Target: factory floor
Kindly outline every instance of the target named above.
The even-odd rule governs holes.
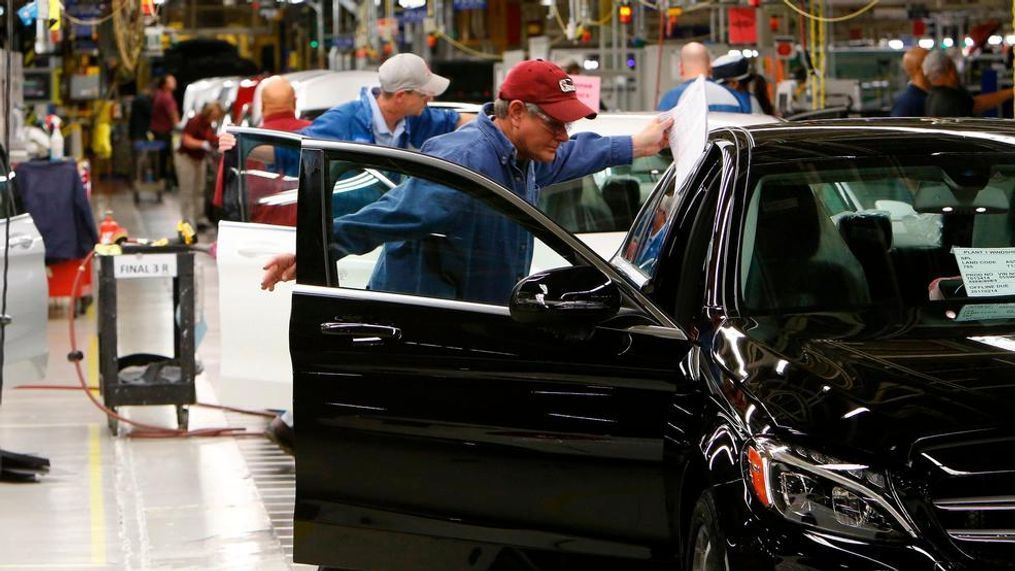
[[[190,428],[241,427],[246,430],[237,437],[189,438],[137,438],[138,429],[122,424],[116,437],[111,434],[105,417],[87,398],[66,355],[70,351],[69,304],[60,299],[50,301],[48,328],[49,362],[45,378],[25,386],[4,386],[0,411],[0,449],[43,456],[51,461],[51,472],[30,483],[0,483],[0,569],[179,569],[306,570],[314,567],[292,563],[294,483],[294,460],[261,435],[270,418],[200,406],[191,407]],[[137,352],[172,354],[172,299],[169,280],[120,280],[118,288],[120,355]],[[107,209],[135,236],[174,236],[179,207],[174,194],[166,195],[162,204],[143,202],[136,206],[123,185],[97,185],[91,201],[97,218]],[[213,258],[202,254],[196,258],[200,312],[207,327],[196,351],[204,369],[195,382],[199,403],[215,404],[219,363],[217,274]],[[95,304],[74,323],[80,348],[86,355],[83,369],[89,385],[98,384]],[[124,417],[174,429],[177,418],[173,406],[121,407]],[[214,233],[200,236],[205,243],[214,239]]]

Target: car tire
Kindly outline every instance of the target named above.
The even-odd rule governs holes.
[[[709,489],[702,493],[697,502],[690,518],[689,533],[686,545],[685,562],[684,568],[691,571],[729,571],[729,566],[726,548],[726,540],[718,522],[718,511],[715,504],[714,496]]]

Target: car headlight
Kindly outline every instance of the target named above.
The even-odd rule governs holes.
[[[915,529],[905,515],[890,501],[884,474],[865,465],[845,463],[825,455],[799,447],[782,444],[767,439],[756,441],[747,447],[744,460],[745,478],[749,487],[764,506],[773,508],[788,520],[833,533],[868,539],[885,540],[916,536]]]

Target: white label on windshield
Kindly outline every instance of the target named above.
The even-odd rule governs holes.
[[[956,258],[962,277],[967,296],[972,297],[1003,296],[1015,295],[1015,248],[970,248],[954,247],[952,251]]]
[[[963,306],[956,317],[956,321],[976,321],[1006,319],[1015,319],[1015,303],[997,304],[968,304]]]

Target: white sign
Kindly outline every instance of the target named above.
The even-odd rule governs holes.
[[[976,321],[1006,319],[1015,319],[1015,303],[998,304],[989,303],[985,304],[970,304],[964,305],[955,318],[956,321]]]
[[[114,256],[114,278],[119,279],[148,278],[177,277],[177,254],[171,254],[125,254]]]
[[[670,145],[675,165],[675,184],[678,190],[703,151],[707,142],[708,130],[708,107],[704,75],[700,75],[683,92],[677,104],[671,111],[674,122],[670,132]]]
[[[600,101],[601,80],[600,76],[582,75],[571,76],[578,100],[597,112],[599,111]]]
[[[952,251],[956,258],[964,284],[967,296],[972,297],[1003,296],[1015,295],[1015,248],[970,248],[954,247]]]

